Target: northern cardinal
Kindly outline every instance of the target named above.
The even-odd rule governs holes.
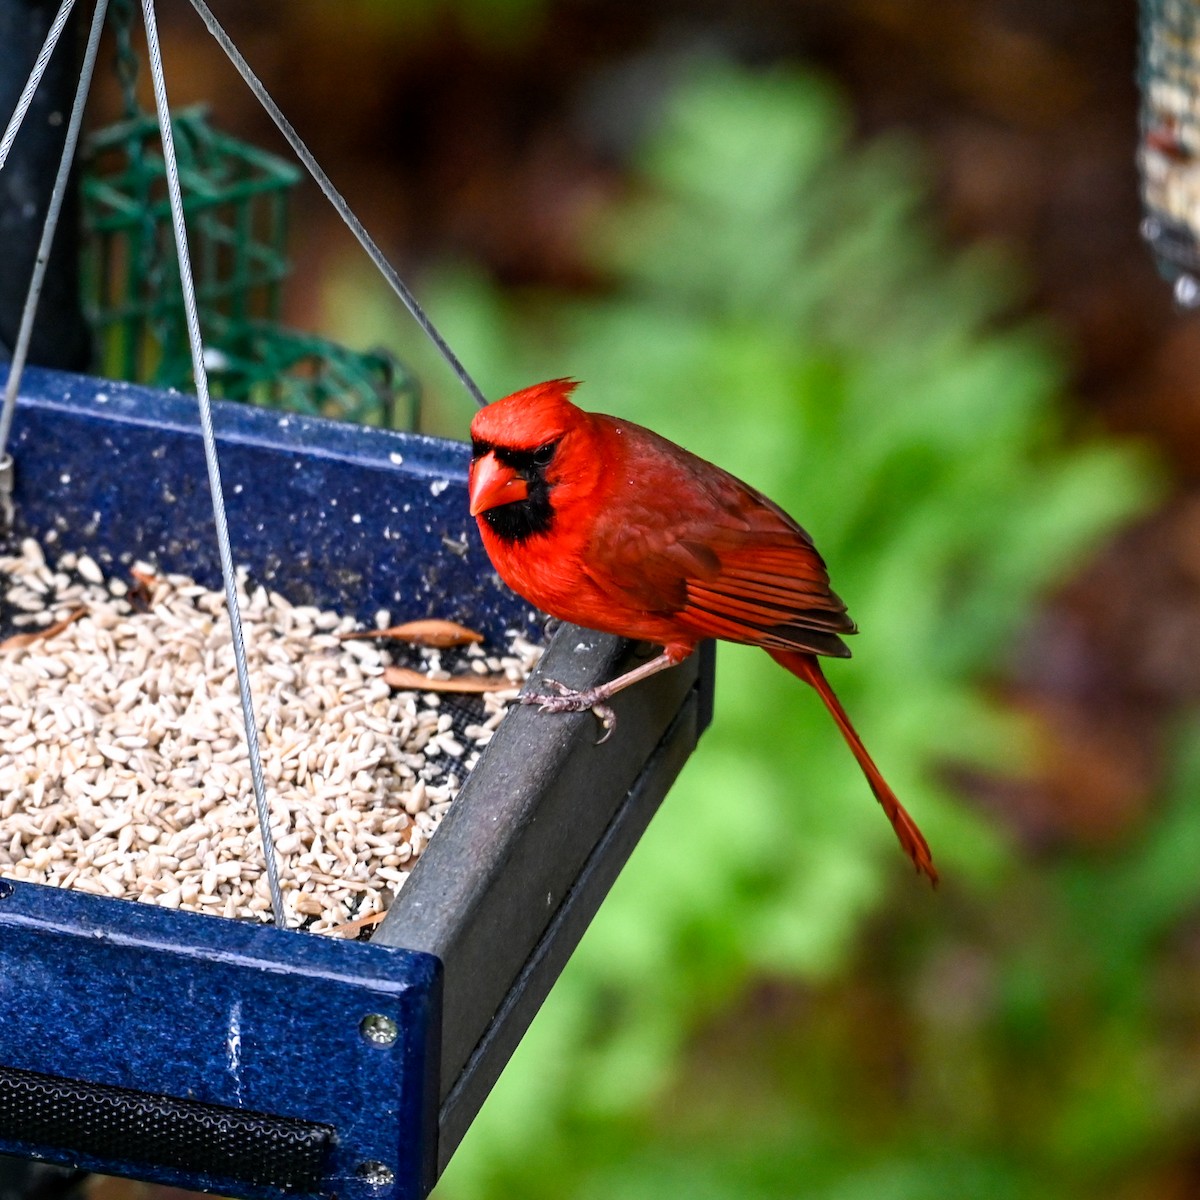
[[[580,409],[569,398],[577,382],[559,378],[527,388],[483,407],[471,423],[470,509],[494,567],[510,588],[553,617],[593,629],[663,646],[661,655],[605,684],[578,692],[550,680],[556,694],[525,694],[521,700],[552,712],[593,710],[609,733],[616,719],[606,702],[618,691],[688,657],[704,638],[718,638],[762,647],[778,663],[814,688],[829,710],[912,861],[935,885],[938,878],[926,840],[879,772],[822,672],[817,656],[849,657],[842,635],[857,632],[842,600],[830,589],[826,566],[808,534],[780,507],[736,477],[636,423]]]

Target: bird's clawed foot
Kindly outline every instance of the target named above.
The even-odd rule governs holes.
[[[616,726],[616,715],[612,708],[604,702],[608,695],[601,687],[582,690],[572,689],[556,680],[546,679],[545,683],[554,690],[556,694],[528,693],[520,696],[520,703],[539,706],[540,711],[554,713],[577,712],[590,710],[600,722],[604,732],[596,744],[601,744],[608,740]]]

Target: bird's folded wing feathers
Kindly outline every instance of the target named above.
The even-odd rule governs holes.
[[[749,543],[717,548],[721,568],[712,578],[689,578],[686,583],[687,600],[680,614],[696,632],[773,648],[794,649],[842,657],[850,654],[838,635],[854,633],[855,627],[841,599],[830,589],[824,564],[814,548],[796,539],[790,545],[762,547]]]
[[[716,637],[757,645],[844,657],[850,653],[838,635],[856,631],[841,599],[830,588],[826,566],[804,531],[773,506],[764,520],[747,520],[741,512],[730,512],[727,523],[707,519],[702,527],[693,527],[683,512],[669,535],[649,521],[630,520],[607,528],[602,552],[597,559],[605,564],[604,578],[596,581],[618,601],[644,611],[671,615],[699,637]]]

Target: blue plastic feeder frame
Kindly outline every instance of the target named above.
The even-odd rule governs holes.
[[[235,1196],[408,1200],[428,1193],[710,717],[712,659],[703,655],[618,696],[619,728],[602,747],[591,714],[551,717],[523,707],[509,713],[369,945],[0,879],[0,1152]],[[493,575],[466,512],[464,445],[218,404],[216,420],[235,559],[289,599],[349,612],[368,622],[380,607],[407,618],[435,615],[468,623],[494,640],[534,617]],[[220,580],[195,403],[187,396],[32,369],[25,376],[14,433],[16,533],[42,538],[52,552],[82,551],[116,571],[140,558],[215,586]],[[539,672],[581,687],[610,676],[644,650],[566,626],[554,636]]]

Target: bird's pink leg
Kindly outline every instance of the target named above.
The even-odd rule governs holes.
[[[548,679],[544,682],[555,690],[554,694],[526,693],[519,697],[521,703],[538,706],[541,711],[554,713],[592,711],[600,721],[604,731],[597,744],[605,742],[616,727],[616,714],[606,702],[616,693],[682,661],[691,651],[667,648],[663,653],[603,685],[581,690],[572,689],[555,680]]]

